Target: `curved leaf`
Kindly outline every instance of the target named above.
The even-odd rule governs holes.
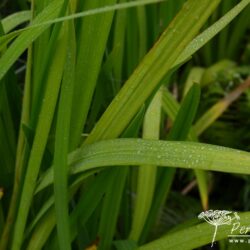
[[[100,167],[106,166],[129,165],[156,165],[164,167],[178,167],[192,169],[197,169],[210,170],[231,173],[250,174],[250,153],[220,146],[191,142],[164,141],[158,140],[134,139],[115,139],[113,140],[107,140],[84,146],[82,149],[79,149],[70,154],[69,159],[69,163],[71,166],[70,174],[75,174]],[[53,173],[51,168],[44,177],[40,184],[45,187],[44,182],[51,184],[53,180]]]
[[[21,24],[30,20],[31,18],[31,11],[21,11],[19,12],[18,12],[8,16],[2,20],[2,22],[3,28],[5,33],[7,33],[11,30],[15,28],[17,26]]]

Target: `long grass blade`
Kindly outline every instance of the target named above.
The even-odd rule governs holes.
[[[70,150],[74,150],[79,144],[81,136],[89,110],[99,73],[104,54],[109,33],[113,18],[114,12],[109,12],[88,17],[82,21],[82,24],[78,41],[78,54],[77,58],[74,96],[72,109],[74,110],[71,117],[70,146]],[[110,4],[114,4],[117,0],[106,0],[101,3],[90,0],[84,3],[84,8],[95,8]],[[95,38],[93,34],[95,34]]]
[[[60,38],[55,56],[52,63],[51,73],[48,77],[48,87],[44,98],[43,105],[41,110],[34,140],[31,151],[26,174],[20,202],[19,211],[16,221],[12,246],[12,250],[18,250],[21,248],[22,240],[27,218],[38,174],[40,166],[46,145],[48,136],[50,129],[54,113],[61,82],[62,75],[63,71],[66,54],[67,42],[67,33],[65,32]]]
[[[137,194],[133,218],[132,228],[130,234],[130,239],[138,241],[143,228],[151,206],[153,198],[155,186],[156,176],[157,170],[157,166],[147,165],[139,168],[137,190]],[[144,120],[143,131],[143,138],[148,139],[159,139],[160,132],[161,112],[161,105],[162,93],[161,88],[156,94],[152,100],[146,112]]]
[[[70,174],[75,174],[83,172],[87,170],[105,166],[124,165],[145,165],[145,164],[162,166],[177,167],[192,169],[199,169],[232,173],[250,174],[250,169],[249,165],[250,159],[250,153],[220,146],[191,142],[160,141],[141,139],[115,139],[97,142],[86,146],[70,154],[68,165],[71,165],[71,169]],[[53,172],[51,168],[44,177],[42,182],[52,183],[53,179]],[[138,148],[141,151],[138,153]]]
[[[197,111],[198,106],[200,99],[200,88],[198,84],[194,84],[191,88],[186,96],[183,101],[178,112],[174,112],[175,119],[173,119],[174,124],[168,136],[168,140],[186,140],[187,137]],[[141,239],[142,243],[144,241],[147,234],[152,227],[156,220],[158,215],[159,215],[159,211],[167,197],[175,176],[176,169],[172,168],[168,169],[159,169],[158,172],[159,179],[158,183],[156,187],[155,194],[147,221],[146,225],[145,225]],[[144,169],[140,170],[143,171]]]
[[[69,25],[69,33],[70,35],[68,39],[67,54],[65,67],[60,96],[58,115],[56,132],[55,139],[54,166],[55,179],[54,180],[55,204],[56,217],[57,221],[57,225],[58,237],[60,249],[65,250],[71,249],[70,238],[69,220],[68,209],[68,189],[67,184],[68,174],[67,155],[69,151],[69,144],[70,126],[71,112],[73,96],[74,86],[76,47],[74,33],[74,27],[72,21]]]

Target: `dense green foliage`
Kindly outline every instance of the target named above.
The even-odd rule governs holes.
[[[78,249],[103,250],[207,249],[210,245],[214,228],[209,224],[198,220],[197,215],[204,210],[212,209],[238,211],[242,226],[250,226],[249,178],[250,170],[250,132],[250,37],[250,0],[81,0],[15,0],[0,2],[0,215],[0,250]],[[223,226],[216,231],[217,250],[234,249],[227,239],[231,227]],[[250,244],[242,244],[240,249],[249,248]]]

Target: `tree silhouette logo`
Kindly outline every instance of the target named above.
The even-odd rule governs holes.
[[[203,219],[207,222],[215,227],[215,229],[212,240],[211,247],[213,247],[215,240],[218,228],[218,226],[225,225],[231,225],[232,221],[237,220],[237,221],[241,219],[240,218],[237,213],[238,212],[234,212],[225,210],[209,210],[207,211],[201,212],[198,216],[199,219]]]

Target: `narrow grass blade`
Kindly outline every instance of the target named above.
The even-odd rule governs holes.
[[[72,22],[69,24],[69,33],[67,49],[67,54],[63,78],[60,95],[59,106],[56,130],[55,141],[54,164],[54,169],[55,177],[54,182],[55,204],[56,217],[57,221],[57,226],[58,238],[60,249],[65,250],[71,249],[70,238],[69,216],[68,213],[68,191],[67,184],[68,174],[67,155],[69,151],[69,140],[70,128],[71,110],[73,97],[74,85],[76,48],[74,31],[75,32],[73,23]]]
[[[175,119],[173,119],[174,124],[168,136],[168,140],[186,140],[197,110],[200,99],[200,88],[198,84],[194,84],[191,88],[186,96],[183,101],[178,112],[174,112]],[[153,200],[152,205],[142,236],[141,241],[144,241],[146,237],[156,220],[159,213],[159,211],[167,197],[170,188],[173,182],[176,170],[174,169],[159,169],[158,175],[160,180],[159,181],[155,191],[155,195]],[[140,171],[144,171],[143,167]]]
[[[157,170],[157,166],[147,165],[139,168],[137,189],[137,193],[135,207],[133,216],[133,220],[132,227],[129,238],[133,240],[138,241],[139,238],[142,231],[151,206],[154,193],[156,177]],[[160,130],[161,114],[161,105],[162,93],[161,88],[156,94],[152,100],[146,112],[144,120],[143,131],[143,138],[148,139],[159,139]]]
[[[38,174],[44,151],[46,146],[47,140],[51,125],[57,101],[57,97],[59,92],[66,54],[67,42],[67,34],[65,31],[65,35],[61,35],[60,40],[58,40],[58,46],[52,64],[51,68],[51,72],[48,77],[48,89],[47,87],[37,127],[34,140],[31,151],[26,174],[20,202],[19,210],[15,225],[13,241],[12,250],[19,250],[21,246],[22,242],[23,235],[29,210]]]
[[[163,93],[162,102],[162,106],[163,110],[166,114],[171,120],[172,121],[174,121],[178,112],[178,111],[180,108],[180,104],[178,102],[170,92],[166,89],[164,89]]]
[[[231,58],[235,58],[239,52],[240,46],[241,43],[244,38],[245,35],[250,26],[249,21],[249,17],[250,9],[249,5],[244,11],[240,17],[236,20],[236,23],[233,30],[232,35],[229,40],[228,46],[227,49],[228,57]]]
[[[230,35],[230,28],[231,27],[227,26],[219,33],[218,42],[218,58],[221,59],[225,58],[225,56],[227,52],[226,48],[228,44],[228,40]],[[225,15],[232,7],[232,2],[234,1],[223,1],[221,4],[221,9],[222,15]]]
[[[112,71],[114,78],[116,82],[115,84],[116,88],[116,94],[120,88],[121,84],[121,81],[124,57],[125,47],[125,36],[127,25],[127,11],[125,10],[119,10],[121,11],[117,11],[116,16],[114,20],[113,42],[113,49],[111,53],[115,51],[115,57],[113,60],[112,67],[113,67]],[[126,2],[126,0],[121,0],[118,2]]]
[[[1,140],[5,142],[0,148],[2,157],[1,157],[4,163],[2,164],[1,165],[2,175],[0,178],[2,182],[2,184],[6,185],[9,178],[9,176],[4,175],[4,173],[8,174],[13,173],[15,162],[14,164],[15,159],[16,147],[16,138],[13,120],[12,113],[11,115],[10,101],[6,86],[7,82],[5,81],[1,87],[0,85],[0,128]],[[3,179],[6,178],[6,180]]]
[[[97,248],[101,250],[111,249],[112,242],[115,232],[118,215],[120,208],[121,200],[127,174],[128,170],[127,168],[118,168],[116,169],[112,169],[109,175],[109,187],[106,193],[102,208],[100,223],[98,231],[98,235],[100,236],[100,244]],[[107,231],[107,222],[109,226]]]
[[[200,86],[197,84],[193,84],[187,95],[181,104],[180,108],[176,117],[174,121],[174,124],[168,136],[169,141],[170,140],[185,140],[187,137],[188,133],[190,129],[196,113],[200,99]]]
[[[78,146],[88,113],[95,88],[104,54],[109,33],[113,18],[114,11],[88,17],[82,21],[82,24],[78,41],[78,51],[76,69],[75,86],[73,104],[72,108],[74,111],[71,118],[70,145],[70,150],[74,150]],[[84,2],[84,8],[99,8],[104,5],[114,4],[117,0],[106,0],[101,2],[89,0]]]
[[[131,75],[139,63],[139,50],[138,52],[139,41],[138,43],[139,37],[138,24],[137,13],[135,9],[130,9],[132,10],[127,10],[127,17],[126,42],[125,58],[126,62],[126,74],[127,76],[131,76]]]
[[[36,249],[37,250],[41,250],[55,226],[56,222],[56,218],[55,211],[54,209],[50,209],[48,213],[45,216],[39,223],[37,227],[35,229],[33,233],[29,243],[28,242],[27,250],[32,250]]]
[[[145,54],[146,54],[147,50],[147,36],[148,38],[147,31],[148,33],[147,28],[146,14],[146,10],[145,6],[138,6],[137,8],[138,22],[139,40],[139,45],[140,43],[139,50],[139,59],[142,59]]]
[[[29,116],[30,94],[30,81],[31,65],[32,59],[31,52],[31,48],[28,49],[27,68],[25,78],[24,98],[23,99],[20,125],[18,139],[16,154],[15,163],[15,168],[14,185],[12,193],[6,221],[3,233],[1,236],[0,245],[0,250],[5,250],[8,246],[10,235],[15,219],[15,214],[17,209],[19,196],[20,192],[21,192],[20,187],[22,183],[20,180],[22,179],[23,162],[24,142],[25,141],[24,134],[22,128],[22,124],[26,124],[28,120]]]
[[[113,23],[113,29],[111,29],[110,38],[110,42],[112,45],[111,51],[109,52],[108,53],[107,58],[104,65],[103,66],[103,72],[107,78],[108,81],[112,81],[111,82],[113,93],[113,95],[116,95],[120,88],[122,83],[122,75],[124,66],[125,44],[125,36],[127,28],[127,10],[119,10],[115,13]],[[122,3],[126,2],[126,0],[118,0],[117,3]],[[103,80],[102,81],[102,85],[104,85]]]
[[[29,124],[33,130],[37,125],[38,115],[39,115],[42,104],[45,91],[47,87],[46,83],[47,77],[48,72],[50,72],[50,63],[53,59],[51,58],[55,57],[55,53],[57,45],[56,41],[57,41],[62,26],[62,22],[54,26],[44,34],[39,40],[41,46],[37,47],[37,43],[34,44],[34,66],[33,70],[34,74],[34,79],[32,89],[31,115],[31,120],[30,118]],[[68,2],[70,0],[65,0],[60,10],[59,15],[63,15],[66,13]],[[46,53],[42,53],[43,50]],[[37,49],[35,52],[35,47]]]

